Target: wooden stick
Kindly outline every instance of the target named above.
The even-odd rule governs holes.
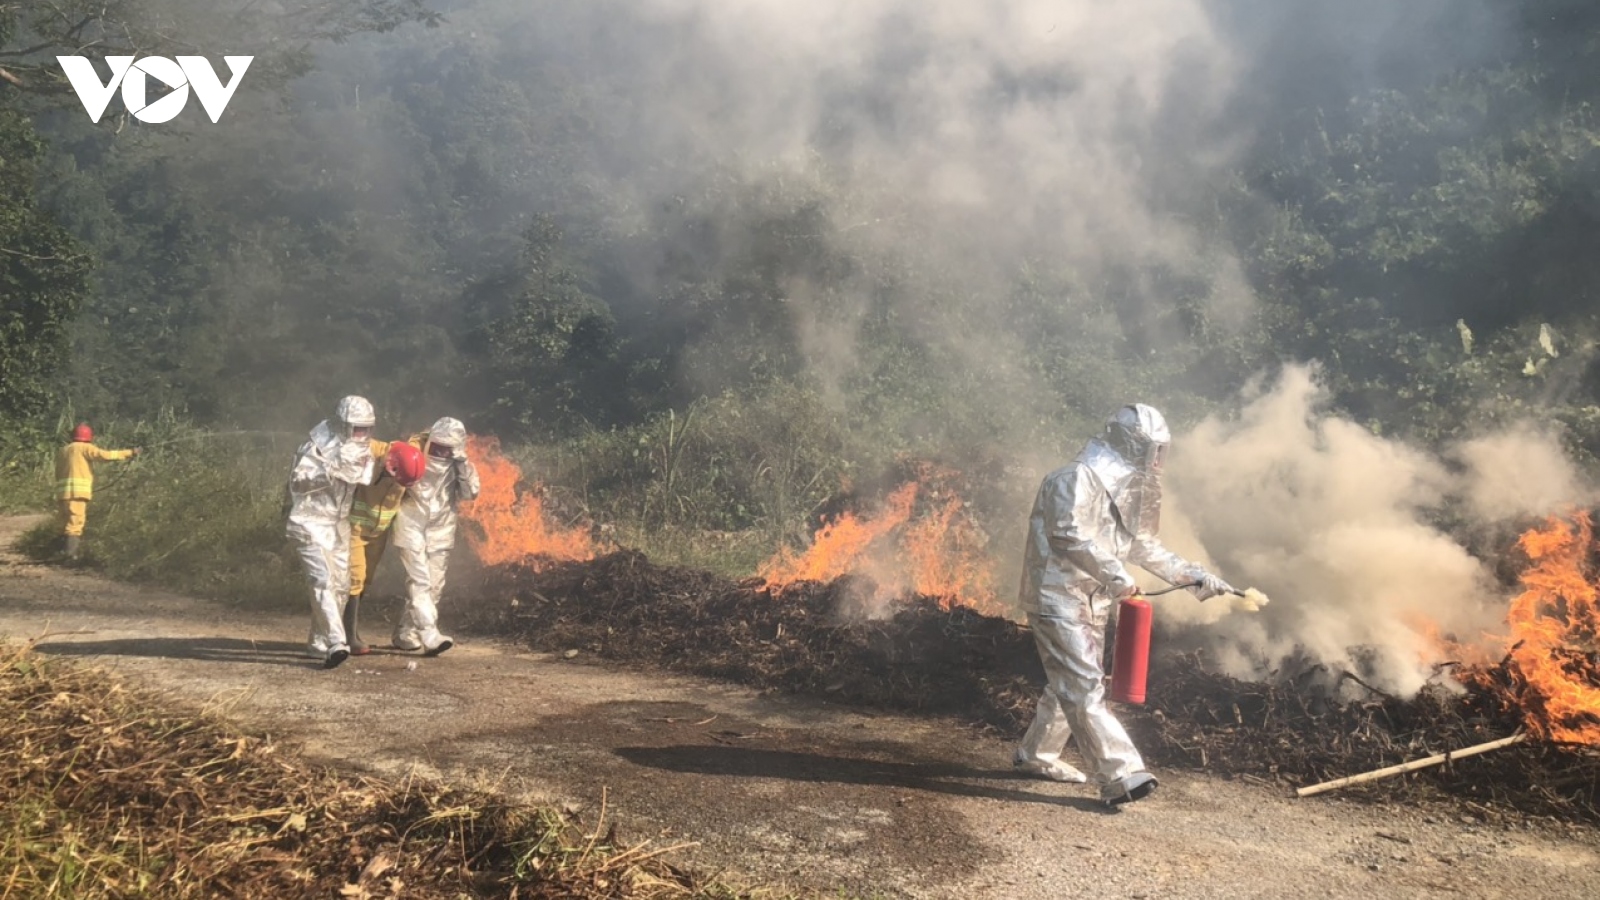
[[[1350,785],[1370,782],[1445,763],[1452,760],[1480,754],[1522,742],[1527,738],[1525,734],[1519,733],[1509,737],[1364,773],[1297,789],[1296,793],[1298,797],[1310,796]]]

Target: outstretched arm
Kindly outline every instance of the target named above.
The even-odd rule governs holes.
[[[1238,593],[1233,587],[1198,564],[1187,560],[1168,549],[1154,535],[1136,536],[1130,559],[1143,568],[1173,585],[1191,585],[1190,590],[1201,600],[1227,593]]]
[[[128,459],[136,456],[141,452],[139,448],[112,450],[104,450],[90,443],[85,451],[85,457],[92,461],[115,461]]]

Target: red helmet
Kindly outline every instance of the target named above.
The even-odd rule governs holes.
[[[72,441],[77,442],[89,442],[93,440],[93,432],[91,427],[86,423],[78,423],[72,431],[71,436]]]
[[[424,475],[426,463],[420,450],[408,442],[396,441],[390,445],[385,461],[385,469],[401,486],[408,487],[413,485]]]

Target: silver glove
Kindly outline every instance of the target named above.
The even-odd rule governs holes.
[[[1202,601],[1216,596],[1228,594],[1239,594],[1237,590],[1216,575],[1206,572],[1199,577],[1197,585],[1191,589],[1197,598]]]
[[[1124,572],[1107,583],[1106,587],[1108,595],[1112,600],[1121,600],[1132,596],[1138,592],[1138,587],[1131,577]]]

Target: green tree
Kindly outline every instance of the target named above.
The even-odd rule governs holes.
[[[467,288],[463,301],[469,328],[463,339],[465,374],[460,390],[490,427],[509,433],[544,438],[571,433],[584,425],[610,425],[625,415],[628,406],[625,379],[620,368],[615,323],[605,304],[588,292],[580,270],[562,254],[562,230],[549,217],[542,217],[526,232],[523,250],[516,264]]]
[[[48,406],[52,380],[66,360],[70,326],[88,288],[89,259],[81,245],[38,207],[35,186],[37,167],[46,150],[29,120],[13,102],[15,92],[0,85],[0,419],[14,421],[39,416]],[[9,44],[17,26],[14,8],[0,6],[0,46]]]

